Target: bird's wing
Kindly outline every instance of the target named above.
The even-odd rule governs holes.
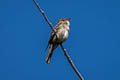
[[[51,34],[51,35],[49,39],[48,44],[45,50],[47,50],[47,49],[49,45],[50,44],[51,44],[53,39],[55,35],[54,30]],[[56,24],[56,26],[54,28],[55,32],[57,33],[57,32],[60,27],[58,26],[61,24]]]
[[[49,46],[50,43],[51,45],[54,35],[55,35],[54,32],[52,32],[50,37],[46,48],[45,47],[45,52]]]
[[[54,30],[51,34],[50,38],[49,39],[49,45],[51,43],[55,35]],[[54,29],[57,34],[59,27],[59,25],[61,24],[57,24],[54,28]]]
[[[49,42],[47,43],[51,44],[53,39],[55,35],[55,34],[56,33],[52,32],[50,38],[49,37]]]

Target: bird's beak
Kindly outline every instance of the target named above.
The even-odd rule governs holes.
[[[69,21],[72,19],[70,18],[66,19]]]

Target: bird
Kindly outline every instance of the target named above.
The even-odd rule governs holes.
[[[68,19],[64,18],[62,18],[58,20],[58,22],[54,28],[54,30],[51,34],[48,42],[48,46],[47,47],[49,46],[48,55],[47,53],[46,62],[48,64],[50,64],[50,62],[53,52],[58,46],[59,45],[63,43],[63,42],[67,40],[69,33],[70,27],[69,29],[70,23],[71,18],[66,18]],[[54,31],[55,31],[55,32],[54,33]]]

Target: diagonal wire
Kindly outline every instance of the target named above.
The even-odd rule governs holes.
[[[60,44],[61,49],[63,50],[64,54],[66,57],[69,63],[79,78],[80,80],[84,80],[84,79],[80,73],[77,69],[72,61],[72,60],[68,54],[66,50],[63,46],[64,45]],[[52,25],[48,19],[46,15],[42,9],[40,7],[36,1],[37,0],[33,0],[33,1],[40,12],[43,16],[45,20],[49,25],[53,32],[56,34],[55,30],[54,29]],[[56,35],[56,36],[57,36],[58,35]]]

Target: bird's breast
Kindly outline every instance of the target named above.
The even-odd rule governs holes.
[[[65,28],[61,28],[61,30],[60,28],[56,34],[57,34],[57,40],[55,36],[54,40],[56,42],[61,43],[65,41],[68,37],[69,31]]]

